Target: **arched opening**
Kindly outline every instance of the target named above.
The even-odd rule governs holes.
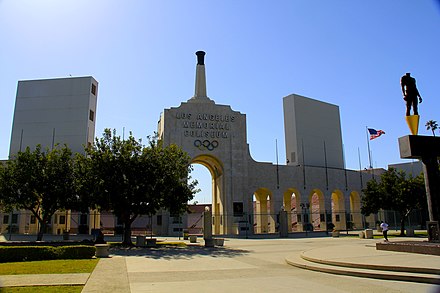
[[[363,228],[361,211],[360,210],[360,198],[359,194],[355,191],[350,192],[350,210],[351,212],[350,217],[350,221],[352,224],[352,229],[361,229]]]
[[[186,221],[186,225],[189,234],[203,234],[203,214],[206,208],[212,209],[213,192],[212,183],[212,176],[208,168],[200,163],[195,163],[191,164],[192,170],[190,175],[192,180],[197,180],[198,184],[196,187],[199,191],[192,200],[188,202],[188,211]]]
[[[343,193],[339,190],[334,190],[336,191],[333,191],[331,196],[332,218],[332,222],[335,226],[335,229],[340,230],[345,230],[346,228],[346,217],[345,210],[344,197]]]
[[[223,167],[219,160],[213,156],[209,155],[201,155],[194,158],[191,163],[196,167],[195,163],[201,165],[206,168],[209,172],[210,176],[202,172],[206,172],[197,167],[199,172],[204,176],[203,180],[209,182],[209,176],[211,180],[211,195],[210,200],[213,219],[213,234],[223,234],[227,233],[226,229],[225,216],[224,198],[223,175]],[[203,201],[209,202],[209,193],[207,190],[203,191],[201,191],[206,193],[200,194],[200,198],[204,198]],[[209,183],[204,182],[204,189],[210,189],[209,188]]]
[[[198,184],[196,188],[200,190],[195,196],[188,204],[212,204],[213,195],[212,184],[212,175],[207,167],[199,163],[194,163],[190,165],[193,169],[190,175],[192,180],[197,180]]]
[[[321,190],[317,189],[314,189],[309,196],[309,203],[310,221],[309,225],[311,225],[310,230],[324,230],[326,229],[325,224],[326,223],[325,218],[325,213],[324,196]]]
[[[301,210],[300,205],[301,199],[300,194],[298,190],[294,188],[290,188],[284,192],[283,197],[283,206],[287,214],[289,226],[287,231],[292,232],[301,231],[299,226],[301,223]]]
[[[269,233],[275,233],[276,229],[275,224],[275,220],[276,216],[274,210],[274,205],[272,199],[272,193],[269,189],[265,188],[260,188],[255,191],[253,196],[254,204],[254,234]]]

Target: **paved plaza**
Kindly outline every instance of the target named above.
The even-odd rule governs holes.
[[[379,266],[398,266],[436,270],[440,269],[440,256],[381,251],[375,250],[375,243],[382,240],[372,239],[360,239],[344,237],[338,238],[323,238],[279,239],[244,239],[226,238],[224,247],[208,248],[201,246],[192,246],[185,248],[151,248],[112,249],[110,258],[101,259],[93,273],[84,281],[84,274],[75,274],[64,277],[71,284],[75,284],[73,276],[77,275],[77,284],[85,284],[83,292],[327,292],[413,292],[440,292],[440,286],[432,284],[393,280],[394,276],[400,274],[392,272],[388,280],[338,275],[307,270],[287,264],[299,259],[301,254],[318,259],[356,263],[373,264]],[[11,285],[15,276],[1,276],[3,285]],[[32,281],[37,285],[48,280],[41,279],[36,275]],[[26,280],[21,278],[21,282],[31,282],[33,277],[29,276]],[[440,278],[439,274],[431,274],[431,279]],[[57,277],[53,277],[52,282],[58,284]],[[15,282],[19,282],[19,278],[25,276],[16,276]],[[176,240],[174,237],[160,240]],[[401,239],[395,238],[391,241],[398,241]],[[418,274],[422,278],[425,274]],[[349,271],[354,269],[344,268]]]

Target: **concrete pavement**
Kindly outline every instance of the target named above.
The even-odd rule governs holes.
[[[385,251],[376,251],[375,244],[379,240],[348,238],[325,238],[277,239],[244,239],[226,238],[224,247],[206,248],[200,246],[181,248],[176,247],[151,249],[147,248],[111,249],[111,258],[101,259],[94,271],[86,280],[83,292],[237,292],[241,291],[264,292],[391,292],[440,292],[440,287],[437,285],[413,281],[396,281],[392,278],[378,279],[331,274],[308,270],[288,264],[296,262],[309,261],[308,266],[331,266],[335,268],[334,263],[339,263],[337,269],[350,272],[360,268],[343,267],[339,264],[350,264],[373,265],[385,267],[401,267],[425,269],[433,269],[428,275],[426,272],[410,273],[420,277],[426,275],[434,280],[440,278],[437,270],[440,269],[440,256],[436,256]],[[9,276],[0,276],[4,286],[11,286]],[[41,279],[37,276],[28,276],[38,285]],[[84,282],[84,276],[76,275],[78,281]],[[391,271],[390,276],[402,272]],[[31,281],[23,284],[33,285]],[[175,240],[173,237],[165,240]],[[318,264],[317,260],[325,263]]]

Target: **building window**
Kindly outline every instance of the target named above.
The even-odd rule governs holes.
[[[174,224],[178,224],[182,223],[182,217],[178,216],[172,216],[172,223]]]
[[[12,214],[11,223],[12,224],[17,224],[18,222],[18,214]]]
[[[91,92],[93,95],[96,95],[96,89],[97,89],[96,85],[92,83]]]
[[[36,224],[36,218],[33,214],[30,218],[30,224]]]
[[[3,220],[3,224],[8,224],[9,222],[9,215],[4,215]]]
[[[65,224],[66,216],[64,215],[60,215],[59,218],[59,224]]]
[[[94,121],[94,111],[92,110],[90,110],[89,115],[89,119],[90,121]]]
[[[56,215],[54,215],[54,224],[57,224],[58,216]]]
[[[162,225],[162,215],[157,215],[157,224],[158,226]]]
[[[243,203],[241,202],[234,202],[233,205],[233,213],[234,217],[242,217],[243,215]]]
[[[87,214],[81,214],[79,220],[79,224],[81,225],[85,225],[87,224],[87,220],[88,216]]]

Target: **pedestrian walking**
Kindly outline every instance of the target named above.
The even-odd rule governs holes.
[[[388,242],[387,231],[388,233],[388,224],[386,222],[382,221],[381,222],[380,227],[381,227],[385,241]]]

